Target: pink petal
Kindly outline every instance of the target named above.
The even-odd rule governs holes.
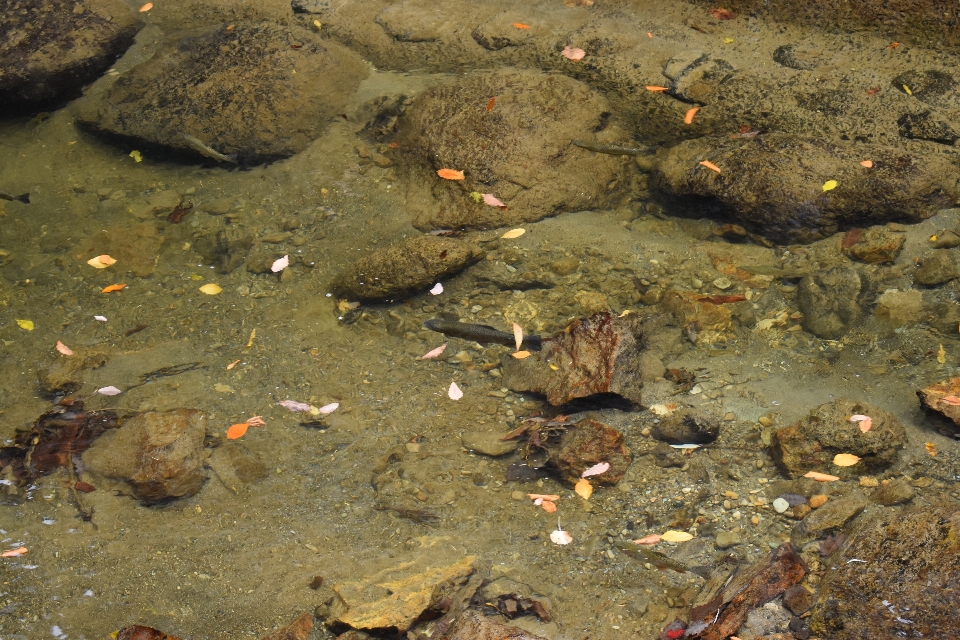
[[[484,203],[490,206],[498,207],[502,208],[506,208],[505,204],[492,194],[482,194],[482,196]]]
[[[339,407],[339,403],[330,403],[319,408],[318,411],[321,414],[328,414],[333,412]]]
[[[310,412],[311,408],[311,405],[304,403],[291,400],[285,400],[277,402],[277,404],[293,412]]]
[[[448,396],[453,400],[458,400],[463,397],[463,393],[461,389],[460,389],[455,382],[451,382],[448,392]]]
[[[290,256],[286,255],[281,258],[275,260],[271,267],[271,271],[275,273],[282,271],[289,266],[289,257]]]
[[[561,53],[563,56],[571,60],[576,61],[583,59],[585,56],[585,51],[582,49],[566,46]]]
[[[431,359],[436,357],[442,354],[448,344],[446,342],[438,347],[430,351],[421,357],[421,359]]]
[[[434,287],[430,289],[430,293],[434,295],[440,295],[444,291],[443,287],[441,283],[437,283]]]
[[[95,314],[94,319],[101,322],[106,322],[108,321],[106,317],[101,315],[96,315]]]
[[[97,393],[108,396],[114,396],[123,392],[121,390],[113,386],[107,386],[97,390]]]
[[[857,415],[851,416],[850,421],[853,422],[858,422],[861,432],[866,433],[872,428],[872,420],[869,416],[863,415]]]
[[[57,341],[56,346],[57,351],[67,356],[71,356],[75,353],[68,347],[60,341]]]
[[[598,475],[606,472],[610,468],[610,464],[607,462],[603,462],[595,465],[583,471],[581,477],[586,478],[590,476]]]
[[[660,540],[660,536],[656,534],[652,534],[639,539],[633,542],[640,545],[652,545],[657,544]]]
[[[247,420],[246,422],[249,426],[254,427],[265,426],[266,424],[264,420],[263,420],[261,416],[254,416]]]
[[[569,544],[572,540],[572,536],[568,532],[558,529],[551,533],[550,536],[551,541],[558,545],[564,545]]]

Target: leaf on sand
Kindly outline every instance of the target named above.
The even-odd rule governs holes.
[[[15,549],[4,551],[0,553],[0,557],[7,558],[18,557],[26,554],[29,550],[25,547],[20,547]]]
[[[705,160],[698,163],[698,164],[718,173],[721,173],[721,169],[716,165],[708,160]]]
[[[495,105],[496,98],[495,96],[491,98],[487,104],[486,111],[489,112],[493,109]]]
[[[634,541],[635,544],[642,545],[654,545],[658,543],[661,539],[659,535],[655,534],[651,534],[640,539]]]
[[[864,160],[859,163],[864,167],[867,168],[871,168],[875,165],[874,164],[871,160]]]
[[[522,328],[519,324],[514,322],[512,324],[514,339],[515,337],[516,350],[519,351],[523,340],[523,332]]]
[[[513,26],[518,29],[530,29],[530,25],[522,23],[513,23]]]
[[[929,442],[924,442],[925,448],[928,454],[933,457],[936,457],[938,453],[935,443]]]
[[[110,293],[120,291],[127,287],[127,284],[112,284],[102,289],[100,293]]]
[[[838,186],[838,182],[835,180],[827,180],[822,186],[822,191],[824,192],[829,191],[834,189]]]
[[[441,283],[437,283],[434,287],[429,290],[429,292],[433,295],[438,295],[442,294],[444,290],[442,285]]]
[[[97,390],[97,393],[108,396],[114,396],[123,392],[114,386],[107,386]]]
[[[812,471],[807,473],[802,477],[813,479],[817,481],[824,482],[828,482],[837,481],[841,479],[839,477],[818,472]]]
[[[446,347],[448,343],[445,343],[421,356],[421,359],[432,359],[442,354]]]
[[[575,61],[579,61],[585,57],[585,52],[583,49],[566,46],[560,54],[570,60]]]
[[[673,530],[669,530],[661,535],[661,540],[668,542],[683,542],[691,540],[694,536],[688,532]]]
[[[247,432],[249,425],[246,421],[241,423],[233,424],[228,429],[226,433],[226,439],[237,439],[243,436]]]
[[[844,467],[852,466],[856,464],[860,461],[860,457],[852,454],[841,453],[834,456],[833,460],[833,464],[837,466]]]
[[[21,328],[25,330],[30,331],[34,330],[35,326],[32,320],[20,319],[16,319],[16,324]]]
[[[593,492],[593,488],[592,485],[587,478],[582,478],[575,484],[574,490],[577,494],[584,499],[589,499]]]
[[[609,462],[601,462],[590,467],[583,471],[581,475],[582,478],[586,478],[588,477],[602,474],[609,470],[610,466]]]
[[[685,114],[684,119],[684,123],[689,125],[692,124],[694,117],[699,110],[699,107],[695,107],[688,110]]]
[[[153,7],[153,3],[146,3],[140,7],[139,12],[145,12],[150,11]]]
[[[284,400],[277,403],[277,404],[293,412],[311,412],[311,405],[307,403],[304,403],[291,400]]]
[[[510,354],[516,359],[523,359],[528,357],[532,354],[529,351],[523,350],[521,351],[517,351]]]
[[[106,268],[116,263],[116,260],[106,254],[102,254],[91,259],[86,262],[95,268],[100,269]]]
[[[462,171],[446,168],[437,170],[437,175],[442,178],[448,180],[464,180],[465,178],[464,174]]]
[[[503,239],[514,239],[519,237],[523,235],[526,231],[525,229],[520,228],[516,229],[510,230],[504,233],[501,237]]]
[[[289,255],[284,255],[283,257],[278,259],[274,261],[271,267],[271,272],[277,273],[282,271],[289,266]]]
[[[451,384],[448,390],[448,394],[449,398],[456,401],[463,397],[463,393],[462,391],[455,382],[451,382]]]
[[[859,423],[859,427],[862,433],[867,433],[872,427],[872,420],[869,416],[857,414],[848,418],[852,422]]]
[[[735,18],[735,14],[731,11],[727,9],[723,8],[715,8],[710,10],[710,14],[719,21],[731,20]]]
[[[216,295],[222,292],[223,288],[218,285],[213,283],[210,283],[199,287],[199,291],[205,294],[210,295]]]
[[[658,86],[652,85],[647,85],[649,86],[645,86],[645,89],[652,92],[662,92],[667,91],[670,89],[667,87]]]
[[[506,209],[507,207],[505,204],[492,194],[481,194],[483,199],[484,203],[490,206]]]
[[[554,531],[550,534],[550,538],[552,542],[558,545],[565,545],[570,543],[573,539],[571,535],[567,532],[562,530],[563,529],[559,529]]]
[[[57,341],[56,346],[57,351],[64,355],[69,356],[74,355],[74,352],[68,347],[60,341]]]

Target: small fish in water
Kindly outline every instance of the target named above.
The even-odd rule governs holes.
[[[29,193],[25,193],[18,196],[13,195],[3,191],[0,191],[0,199],[4,200],[13,201],[17,201],[26,204],[30,203],[29,197]]]
[[[445,321],[437,319],[430,319],[423,324],[425,328],[439,332],[450,337],[454,337],[481,343],[494,343],[509,346],[515,346],[515,334],[497,330],[492,327],[485,325]],[[540,351],[542,347],[542,340],[540,336],[534,335],[525,335],[521,346],[529,350]]]
[[[192,149],[205,156],[221,162],[227,162],[237,164],[237,154],[233,153],[228,155],[223,154],[215,150],[192,135],[184,133],[182,137]]]
[[[654,146],[644,147],[624,147],[613,145],[604,145],[583,141],[572,140],[571,144],[594,152],[620,156],[624,155],[635,156],[643,156],[652,154],[656,152],[658,147]]]
[[[651,564],[661,570],[670,569],[679,573],[691,572],[708,580],[711,574],[711,568],[704,566],[690,567],[679,561],[671,558],[659,552],[631,543],[623,543],[619,545],[620,550],[629,556],[637,560]]]

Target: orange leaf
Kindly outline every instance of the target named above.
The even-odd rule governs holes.
[[[4,551],[0,553],[0,557],[6,558],[17,557],[21,556],[27,553],[28,549],[25,547],[19,547],[19,548],[11,550]]]
[[[705,160],[698,163],[698,164],[718,173],[721,173],[721,169],[716,165],[708,160]]]
[[[529,351],[524,350],[518,351],[510,355],[516,359],[524,359],[530,356],[531,354]]]
[[[541,505],[540,505],[543,509],[549,513],[553,513],[556,512],[557,508],[554,502],[547,500],[542,500]]]
[[[821,473],[812,471],[807,473],[802,477],[810,478],[822,482],[830,482],[839,480],[840,478],[836,476]]]
[[[872,168],[874,165],[872,161],[873,160],[865,160],[860,162],[861,165],[866,168]]]
[[[486,108],[486,111],[489,112],[494,108],[496,97],[492,97],[489,101]]]
[[[128,286],[125,284],[114,284],[106,287],[101,290],[102,293],[109,293],[119,291],[123,289]]]
[[[710,10],[710,14],[715,18],[720,21],[730,20],[736,18],[732,11],[724,8],[715,8]]]
[[[647,91],[656,92],[662,92],[667,91],[670,89],[667,87],[657,86],[653,85],[649,85],[645,87]]]
[[[960,406],[960,398],[952,395],[949,395],[942,398],[941,401],[942,403],[954,406]]]
[[[900,46],[901,43],[899,42],[895,42],[891,44],[886,48],[895,48],[899,46]]]
[[[937,449],[935,443],[930,442],[926,442],[925,445],[926,450],[930,456],[935,457],[937,456]]]
[[[584,499],[589,499],[593,492],[593,488],[591,484],[587,478],[581,478],[576,484],[574,489],[576,493]]]
[[[649,38],[653,38],[653,36],[652,32],[647,32],[648,39]]]
[[[243,436],[247,431],[250,425],[246,422],[242,422],[230,426],[226,433],[227,439],[237,439]]]
[[[150,11],[153,7],[153,3],[148,2],[140,7],[139,12],[145,12]]]
[[[518,29],[529,29],[530,27],[531,26],[523,23],[513,23],[513,26]]]
[[[699,110],[699,107],[695,107],[688,110],[685,115],[684,120],[685,124],[692,124],[694,117]]]
[[[451,180],[463,180],[465,177],[462,171],[451,169],[445,168],[437,171],[438,176],[444,179]]]

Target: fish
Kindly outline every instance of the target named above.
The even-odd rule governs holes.
[[[494,343],[509,346],[515,346],[515,339],[514,334],[497,330],[487,325],[473,324],[445,321],[437,319],[432,319],[424,322],[424,328],[439,332],[447,336],[482,343]],[[540,351],[542,347],[542,338],[537,335],[525,335],[520,346],[532,351]]]
[[[0,191],[0,199],[4,200],[13,201],[18,201],[25,204],[30,204],[29,193],[25,193],[18,196],[13,195],[3,191]]]
[[[227,155],[220,153],[190,134],[182,133],[182,137],[192,149],[205,156],[221,162],[227,162],[237,164],[237,153]]]
[[[625,147],[613,145],[604,145],[583,141],[572,140],[571,144],[594,152],[621,156],[625,155],[634,156],[643,156],[652,154],[657,151],[657,146],[639,147]]]
[[[689,567],[689,566],[664,554],[633,543],[623,543],[618,546],[621,551],[633,558],[640,561],[649,563],[661,570],[670,569],[679,573],[684,573],[689,572],[698,575],[708,581],[711,574],[711,568],[706,566]]]

